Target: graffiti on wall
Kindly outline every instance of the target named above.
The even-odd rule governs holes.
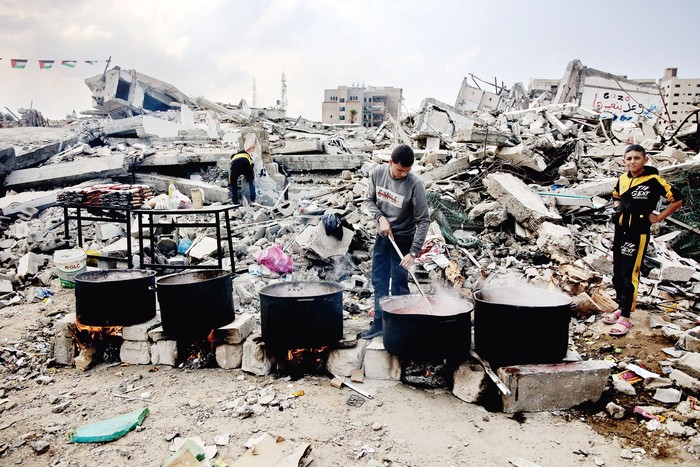
[[[658,97],[646,94],[639,93],[639,96],[635,96],[630,93],[606,91],[601,89],[590,90],[590,97],[588,100],[592,108],[600,113],[602,118],[609,118],[615,121],[636,123],[642,121],[649,123],[653,123],[657,118],[656,114],[659,108]]]

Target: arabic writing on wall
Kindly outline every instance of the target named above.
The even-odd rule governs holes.
[[[624,122],[627,121],[641,121],[645,120],[651,123],[656,119],[654,113],[657,109],[657,105],[653,104],[646,106],[640,104],[634,100],[627,94],[611,92],[595,92],[593,96],[592,105],[593,109],[598,110],[601,114],[601,116]]]

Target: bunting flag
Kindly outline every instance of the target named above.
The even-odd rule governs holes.
[[[39,69],[43,70],[52,69],[54,65],[59,63],[64,66],[70,68],[75,68],[79,61],[75,60],[53,60],[55,59],[48,60],[18,59],[5,59],[10,61],[11,67],[14,69],[25,69],[30,61],[34,61],[38,62]],[[107,60],[88,60],[80,61],[90,65],[94,65],[100,62],[105,62],[109,64],[111,61],[111,57]],[[0,61],[5,58],[0,57]]]
[[[23,59],[11,59],[11,64],[12,68],[17,69],[23,69],[25,68],[28,61],[29,60]]]

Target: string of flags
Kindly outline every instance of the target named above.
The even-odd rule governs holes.
[[[74,60],[36,60],[38,63],[39,69],[45,70],[46,69],[51,69],[55,64],[70,68],[74,68],[77,64],[81,62],[92,65],[102,62],[109,62],[109,60],[86,60],[82,61]],[[30,61],[29,59],[9,59],[11,67],[14,69],[25,69]],[[4,60],[1,57],[0,60]]]

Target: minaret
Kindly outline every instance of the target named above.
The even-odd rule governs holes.
[[[287,89],[286,78],[284,73],[282,73],[281,84],[281,97],[280,106],[282,110],[286,110],[287,102]]]

